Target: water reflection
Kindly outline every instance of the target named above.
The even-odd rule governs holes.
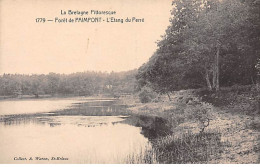
[[[10,114],[0,115],[0,122],[4,122],[5,125],[18,124],[25,124],[31,122],[42,124],[42,120],[47,119],[54,119],[51,117],[58,116],[67,116],[66,118],[70,118],[68,116],[118,116],[122,115],[126,116],[130,114],[128,113],[124,105],[119,105],[113,100],[90,100],[79,102],[72,103],[71,100],[68,104],[68,100],[56,100],[62,103],[68,105],[71,103],[71,105],[55,111],[53,111],[53,108],[58,108],[52,105],[56,104],[49,100],[50,104],[44,107],[51,106],[49,110],[45,109],[46,112],[40,112],[39,113],[40,109],[36,109],[36,107],[32,107],[27,114],[27,110],[23,111],[18,111],[20,107],[16,107],[7,113],[24,113],[22,114]],[[42,109],[46,102],[41,102],[37,99],[37,106]],[[22,105],[21,101],[13,101],[14,106],[18,106]],[[10,109],[10,105],[6,106],[2,104],[0,107],[5,108]],[[25,103],[24,105],[28,105],[30,101],[22,101]],[[20,109],[29,108],[29,106],[23,107]],[[32,101],[33,105],[35,105],[35,101]],[[58,105],[59,107],[62,105]]]
[[[73,105],[75,105],[83,103],[90,103],[97,104],[101,105],[103,102],[105,106],[108,104],[114,103],[114,100],[110,99],[92,99],[77,97],[79,98],[74,97],[76,98],[62,98],[42,99],[36,99],[16,100],[6,100],[0,101],[0,115],[25,114],[31,114],[48,112],[60,110],[68,109],[75,106]]]
[[[43,113],[31,113],[27,114],[13,115],[5,115],[0,117],[0,132],[1,136],[0,143],[0,163],[125,163],[128,156],[133,154],[137,155],[142,153],[149,144],[149,140],[141,134],[142,128],[121,123],[127,118],[124,106],[117,105],[112,101],[93,101],[91,102],[84,102],[74,103],[72,107],[63,109],[56,112],[51,111]],[[68,158],[68,160],[51,160],[52,157]],[[27,160],[18,160],[14,161],[15,157],[27,158]],[[47,158],[43,160],[35,160],[35,157]],[[28,160],[31,156],[34,160]],[[15,113],[13,111],[9,113]]]
[[[140,129],[126,124],[110,124],[92,127],[80,126],[69,124],[62,124],[58,126],[53,126],[51,122],[51,127],[47,125],[29,124],[22,126],[10,126],[6,127],[0,126],[0,131],[3,138],[1,138],[0,145],[1,154],[0,161],[2,163],[124,163],[124,161],[129,154],[138,154],[145,148],[145,144],[149,141],[140,134]],[[33,157],[37,156],[50,158],[51,157],[61,157],[68,158],[68,161],[38,161],[34,160],[29,162],[13,161],[14,156],[21,157]]]
[[[155,116],[139,115],[133,115],[129,117],[130,118],[123,121],[126,123],[134,126],[141,127],[142,127],[141,135],[142,134],[151,141],[156,138],[166,136],[172,133],[170,124],[169,123],[167,120],[160,117]]]

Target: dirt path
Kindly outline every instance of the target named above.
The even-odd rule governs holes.
[[[260,153],[259,147],[260,139],[260,131],[255,129],[250,128],[251,123],[254,121],[259,121],[259,116],[258,118],[254,118],[250,116],[240,115],[233,115],[227,112],[223,111],[213,112],[214,119],[211,123],[207,130],[216,130],[221,132],[222,136],[221,140],[230,142],[224,149],[221,155],[221,158],[212,161],[211,163],[259,163]]]
[[[217,159],[212,160],[210,163],[216,163],[220,164],[227,163],[239,164],[244,163],[250,164],[255,163],[260,163],[260,127],[259,129],[260,121],[260,115],[255,116],[251,116],[239,113],[233,113],[229,111],[231,109],[227,105],[224,110],[213,106],[214,109],[211,114],[212,119],[210,123],[210,126],[206,128],[206,131],[217,131],[222,134],[221,141],[227,143],[227,144],[222,151],[221,156]],[[192,125],[194,132],[199,132],[199,129],[194,128],[196,125]],[[257,126],[253,127],[252,126],[253,123],[257,123]],[[195,98],[193,94],[190,94],[190,97]],[[237,108],[241,105],[237,104]]]
[[[260,130],[252,129],[250,128],[250,124],[254,121],[259,121],[259,117],[255,118],[249,116],[233,115],[227,112],[223,111],[214,111],[212,115],[213,120],[211,120],[210,125],[205,131],[216,132],[221,132],[221,140],[225,145],[219,157],[210,161],[209,163],[218,164],[245,164],[260,163]],[[181,133],[186,133],[191,130],[193,133],[199,133],[199,129],[196,122],[187,122],[180,124],[176,129],[176,133],[174,134]]]

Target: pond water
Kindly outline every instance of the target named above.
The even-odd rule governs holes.
[[[116,105],[115,101],[102,99],[98,100],[80,98],[80,99],[51,99],[28,100],[0,101],[0,154],[0,163],[91,163],[127,163],[129,157],[133,155],[137,156],[141,156],[145,149],[150,146],[148,139],[141,134],[142,128],[123,123],[123,121],[127,118],[127,114],[119,114],[124,112],[124,106]]]
[[[100,102],[111,101],[111,99],[92,99],[77,97],[73,98],[55,98],[47,99],[49,98],[44,99],[40,99],[20,100],[6,100],[0,101],[0,115],[20,114],[37,113],[54,111],[61,110],[63,109],[72,107],[72,104],[78,103],[89,102],[93,102],[97,101]]]

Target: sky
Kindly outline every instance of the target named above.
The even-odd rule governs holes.
[[[169,24],[171,5],[171,0],[71,0],[0,0],[0,74],[7,73],[32,74],[46,74],[50,72],[69,74],[70,73],[88,71],[105,71],[109,72],[113,71],[117,72],[131,70],[139,67],[144,63],[148,61],[157,48],[156,41],[160,40],[166,29]],[[72,15],[61,15],[61,10],[66,11],[70,10],[77,11],[103,10],[116,11],[116,14],[108,16],[104,15],[97,16],[88,14],[82,17],[102,17],[102,23],[56,23],[53,21],[48,21],[44,23],[36,23],[36,18],[44,18],[52,20],[56,18],[75,18],[80,16]],[[144,22],[140,22],[120,23],[121,22],[107,23],[105,20],[110,17],[122,19],[135,17],[140,19],[144,18]]]

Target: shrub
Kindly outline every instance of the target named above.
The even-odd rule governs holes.
[[[142,88],[139,94],[139,98],[142,103],[146,103],[150,102],[154,99],[156,98],[156,93],[149,88],[147,87],[143,87],[145,88]]]

